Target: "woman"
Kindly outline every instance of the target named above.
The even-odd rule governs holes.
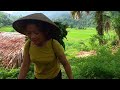
[[[29,69],[31,61],[32,62],[34,63],[34,71],[35,79],[62,79],[62,75],[60,67],[60,63],[62,64],[64,68],[69,79],[73,79],[73,77],[70,65],[69,64],[64,53],[64,50],[60,43],[56,40],[51,38],[51,36],[50,31],[53,30],[58,29],[58,28],[55,23],[54,24],[51,20],[41,13],[36,13],[24,17],[18,20],[13,23],[13,28],[20,33],[21,33],[28,36],[29,38],[26,42],[25,46],[24,47],[23,61],[18,78],[19,79],[25,79]]]

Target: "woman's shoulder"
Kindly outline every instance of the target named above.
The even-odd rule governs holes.
[[[64,52],[64,48],[63,47],[57,40],[53,39],[53,43],[54,51],[55,51],[57,55],[59,55]]]
[[[56,39],[52,39],[53,42],[55,43],[59,43]]]
[[[61,45],[56,39],[52,39],[54,45],[57,46],[61,46]]]

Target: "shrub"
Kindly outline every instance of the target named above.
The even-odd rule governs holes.
[[[120,50],[116,53],[113,55],[112,55],[110,50],[104,47],[103,47],[97,51],[97,56],[93,56],[86,58],[81,58],[77,60],[73,61],[75,60],[70,60],[70,62],[72,66],[73,71],[75,78],[82,79],[111,79],[120,78],[120,67],[119,69],[120,63],[119,59],[120,57]]]
[[[13,69],[9,70],[9,69],[0,68],[0,79],[17,79],[19,73],[19,69]]]
[[[16,69],[10,69],[0,68],[0,79],[17,79],[18,76],[20,71],[20,68]],[[33,64],[31,64],[29,71],[27,75],[26,79],[33,79],[34,77],[34,73]]]

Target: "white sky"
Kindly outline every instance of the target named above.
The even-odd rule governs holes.
[[[19,12],[17,11],[1,11],[3,12],[11,14],[14,12]],[[33,11],[25,11],[28,12],[35,12]],[[23,10],[23,12],[24,12],[24,11]],[[42,11],[41,10],[41,12],[42,12]]]
[[[15,11],[3,11],[1,12],[5,12],[11,14]]]
[[[34,13],[38,13],[36,12],[41,13],[42,13],[49,17],[49,18],[53,18],[53,16],[57,16],[56,15],[64,13],[64,11],[2,11],[3,12],[13,15],[22,15],[23,16],[28,15]],[[65,12],[69,13],[69,11],[65,11]]]

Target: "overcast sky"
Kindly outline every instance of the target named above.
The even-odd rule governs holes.
[[[24,12],[31,13],[37,12],[46,13],[50,12],[48,13],[56,13],[54,12],[58,13],[65,12],[70,12],[68,11],[2,11],[10,14],[12,14],[18,12],[22,12],[20,13]]]
[[[1,11],[3,12],[11,14],[17,16],[22,15],[23,16],[35,13],[42,13],[50,18],[54,18],[64,14],[67,13],[65,14],[70,14],[70,11]]]
[[[15,11],[2,11],[10,14],[11,14]]]

